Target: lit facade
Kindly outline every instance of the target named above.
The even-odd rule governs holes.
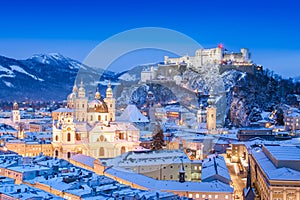
[[[37,156],[41,153],[45,154],[44,155],[52,157],[53,155],[53,150],[52,145],[51,143],[35,142],[28,142],[20,140],[12,140],[8,142],[5,145],[7,149],[15,152],[22,156],[28,156],[30,157]]]
[[[61,158],[67,159],[78,153],[98,158],[109,157],[115,157],[130,150],[139,145],[139,141],[140,131],[132,123],[126,122],[119,122],[115,121],[115,100],[113,97],[113,93],[110,83],[108,86],[106,93],[106,98],[103,99],[98,91],[95,94],[94,100],[89,101],[85,94],[85,90],[82,81],[79,89],[75,85],[72,92],[68,97],[68,108],[62,108],[53,112],[53,142],[54,156]]]

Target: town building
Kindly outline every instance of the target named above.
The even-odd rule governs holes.
[[[288,113],[284,116],[284,120],[285,130],[288,131],[292,131],[299,130],[300,128],[300,111],[298,110],[292,110],[292,111]]]
[[[52,143],[54,151],[54,156],[61,158],[68,159],[73,155],[78,153],[98,158],[104,158],[115,157],[133,149],[135,146],[139,146],[140,131],[132,122],[115,120],[115,100],[113,97],[113,93],[110,83],[106,91],[106,97],[103,99],[98,91],[96,91],[94,100],[88,100],[85,93],[85,89],[82,81],[79,88],[75,85],[72,92],[68,97],[68,108],[61,108],[53,112],[53,139]]]
[[[103,165],[108,167],[112,166],[134,171],[135,172],[152,178],[158,180],[172,180],[179,181],[179,172],[182,164],[183,164],[185,173],[185,181],[201,181],[201,161],[197,160],[190,160],[182,150],[161,150],[159,151],[150,151],[132,152],[128,152],[119,156],[115,158],[109,159],[100,159]]]
[[[52,141],[47,141],[39,140],[35,141],[29,140],[23,140],[20,139],[16,140],[10,140],[5,143],[5,147],[9,150],[13,151],[17,153],[22,156],[31,156],[29,157],[37,156],[41,153],[48,156],[53,156],[53,148],[51,142]]]
[[[300,150],[298,146],[284,145],[264,145],[260,146],[255,146],[249,149],[250,158],[251,176],[251,183],[254,187],[256,192],[259,196],[261,200],[273,200],[277,199],[288,200],[293,200],[300,199]]]
[[[247,141],[251,139],[258,138],[264,139],[267,140],[275,140],[275,135],[272,130],[271,128],[257,127],[247,127],[245,128],[240,128],[237,135],[240,142],[241,141]]]

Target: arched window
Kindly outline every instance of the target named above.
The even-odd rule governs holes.
[[[121,148],[121,154],[124,154],[126,151],[126,149],[123,145]]]
[[[57,149],[56,151],[55,149],[55,156],[58,157],[58,153],[59,154]]]
[[[93,121],[93,116],[91,114],[90,120]]]
[[[70,142],[71,140],[71,134],[69,132],[67,135],[67,141]]]
[[[57,134],[55,137],[56,142],[57,141],[58,141],[59,138]]]
[[[104,156],[104,148],[102,147],[100,147],[99,152],[99,156]]]
[[[100,141],[103,142],[104,140],[104,136],[102,134],[100,137]]]
[[[101,121],[101,115],[98,115],[98,121]]]
[[[71,157],[71,153],[69,151],[67,154],[67,158],[70,158]]]
[[[107,115],[105,115],[105,121],[107,121],[108,117],[107,119]]]

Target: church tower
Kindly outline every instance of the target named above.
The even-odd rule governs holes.
[[[107,104],[109,116],[109,121],[115,121],[115,101],[116,101],[114,97],[113,99],[113,91],[111,87],[111,83],[109,81],[108,86],[108,87],[106,91],[106,98],[104,100],[105,103]]]
[[[216,128],[216,102],[215,98],[213,94],[213,90],[211,88],[210,93],[210,95],[208,101],[208,106],[206,110],[207,114],[206,115],[206,119],[207,123],[206,121],[207,128],[209,131],[217,129]]]
[[[76,147],[75,149],[76,144],[75,143],[77,139],[78,141],[78,135],[76,139],[76,132],[74,121],[73,112],[67,111],[63,112],[61,112],[58,117],[58,119],[53,125],[53,139],[52,143],[54,148],[54,156],[61,158],[66,159],[70,158],[72,154],[76,153]]]
[[[19,109],[18,104],[17,102],[14,102],[12,112],[12,119],[13,123],[19,123],[20,121],[20,113]]]
[[[197,122],[198,124],[205,123],[206,121],[206,110],[204,108],[203,104],[201,103],[199,107],[199,110],[197,112]]]
[[[77,120],[80,121],[85,122],[87,120],[87,116],[88,98],[86,96],[85,89],[83,85],[83,81],[81,81],[80,86],[78,90],[78,95],[75,102],[75,107],[76,113],[75,115]]]
[[[78,89],[75,83],[73,87],[72,93],[68,95],[67,100],[67,107],[71,109],[74,109],[75,107],[76,100],[77,96]]]

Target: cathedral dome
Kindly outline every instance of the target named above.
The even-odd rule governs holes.
[[[103,100],[104,99],[96,99],[94,100],[90,102],[89,101],[88,108],[88,112],[95,112],[104,113],[108,113],[108,108],[106,104]]]

